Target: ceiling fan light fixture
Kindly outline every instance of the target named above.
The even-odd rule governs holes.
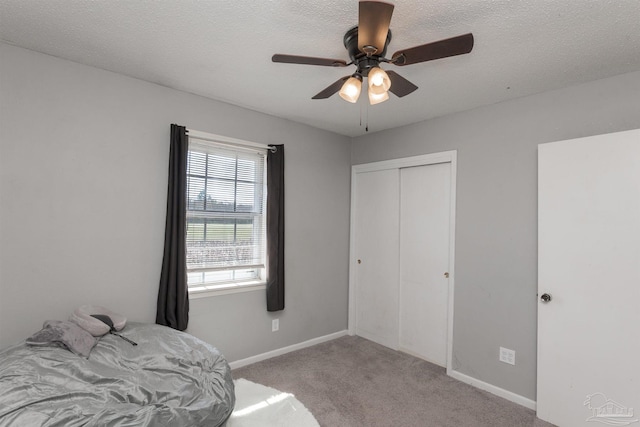
[[[370,105],[375,105],[385,101],[389,99],[389,97],[388,92],[384,92],[381,94],[374,94],[373,92],[369,91],[368,90],[368,94]]]
[[[360,95],[362,87],[362,77],[360,74],[356,73],[349,78],[343,85],[339,92],[340,97],[347,101],[351,103],[356,103]]]
[[[379,67],[374,67],[369,70],[368,77],[368,82],[369,92],[377,95],[381,95],[389,90],[391,86],[391,81],[389,77],[385,71]]]
[[[363,78],[367,78],[366,87],[369,94],[371,104],[382,102],[389,97],[388,92],[393,84],[393,94],[400,99],[414,92],[418,87],[394,71],[385,71],[380,68],[381,63],[396,66],[405,66],[470,53],[474,45],[473,33],[469,33],[396,51],[389,59],[385,57],[392,35],[390,24],[394,6],[386,1],[372,0],[359,0],[358,25],[347,30],[342,39],[350,60],[347,64],[346,60],[283,54],[274,54],[271,61],[279,63],[340,67],[356,66],[356,74],[343,76],[315,95],[311,99],[326,99],[339,92],[341,97],[351,103],[356,103],[362,90]]]

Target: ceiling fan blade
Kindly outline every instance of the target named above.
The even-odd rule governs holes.
[[[392,4],[375,1],[359,1],[359,8],[358,39],[358,48],[361,52],[380,55],[384,50],[390,23],[394,7]]]
[[[328,98],[339,91],[343,85],[345,81],[349,79],[351,76],[350,74],[339,79],[323,90],[311,98],[314,99],[324,99]]]
[[[463,35],[422,45],[407,49],[398,51],[393,54],[391,62],[399,66],[403,66],[453,56],[469,53],[472,49],[474,44],[473,34],[469,33]]]
[[[299,64],[310,65],[331,66],[336,67],[343,67],[347,66],[346,61],[337,59],[322,58],[302,56],[281,54],[274,54],[272,57],[272,62],[283,63]]]
[[[391,81],[391,85],[389,90],[397,96],[402,97],[407,95],[413,92],[418,89],[418,87],[397,73],[390,70],[386,72],[389,77]]]

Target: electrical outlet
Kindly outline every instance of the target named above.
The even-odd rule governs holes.
[[[279,319],[273,319],[272,322],[272,332],[275,332],[279,330]]]
[[[515,351],[513,350],[500,347],[499,350],[499,360],[505,363],[512,364],[510,365],[515,365]]]

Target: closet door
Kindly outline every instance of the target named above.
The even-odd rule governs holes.
[[[451,163],[440,163],[400,169],[401,194],[400,199],[400,260],[399,349],[444,367],[447,360],[449,260],[450,195]]]
[[[356,334],[388,347],[397,349],[398,335],[398,285],[399,173],[397,168],[377,171],[359,173],[355,175],[355,225],[355,244],[356,269],[355,310]]]
[[[454,275],[455,191],[456,151],[443,152],[352,166],[351,231],[349,305],[349,333],[361,336],[391,348],[409,353],[442,366],[449,365],[452,329]]]

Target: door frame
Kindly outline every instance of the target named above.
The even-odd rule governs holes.
[[[447,321],[448,326],[447,335],[447,350],[446,367],[448,375],[452,369],[453,328],[454,310],[455,258],[455,229],[456,207],[456,190],[457,150],[442,152],[388,160],[362,164],[352,165],[351,184],[350,231],[350,237],[349,288],[348,335],[355,335],[356,329],[356,312],[357,308],[356,293],[357,278],[356,271],[357,270],[355,228],[356,214],[357,174],[392,169],[399,169],[408,167],[423,166],[444,163],[450,163],[450,204],[449,255],[449,269]],[[400,279],[398,271],[398,284]]]

